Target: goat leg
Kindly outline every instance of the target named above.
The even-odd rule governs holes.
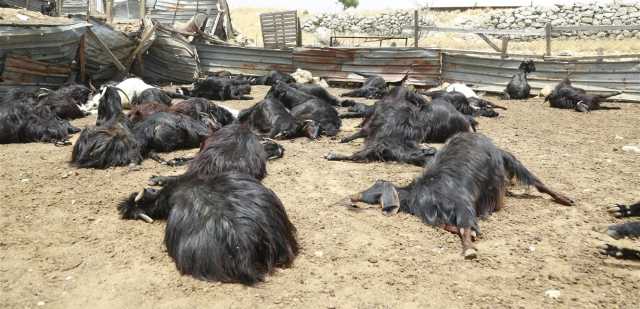
[[[619,247],[615,245],[608,244],[604,244],[601,246],[599,246],[600,252],[601,254],[621,259],[640,260],[640,251],[634,249]]]
[[[473,236],[472,229],[470,228],[460,228],[459,231],[459,235],[461,239],[463,250],[463,255],[465,259],[473,259],[477,258],[477,250],[473,245]]]
[[[547,194],[553,198],[557,203],[567,206],[572,206],[575,202],[570,198],[549,188],[541,182],[540,181],[536,181],[533,185],[539,192]]]

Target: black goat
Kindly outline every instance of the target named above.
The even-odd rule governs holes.
[[[507,85],[503,95],[503,99],[526,99],[530,97],[530,92],[531,88],[528,83],[527,76],[528,73],[535,72],[536,70],[533,60],[524,60],[520,65],[518,69],[520,71],[514,75]]]
[[[472,116],[462,114],[447,100],[440,98],[436,98],[429,104],[424,105],[421,109],[421,112],[426,114],[427,128],[426,134],[424,142],[444,143],[449,138],[460,132],[467,132],[476,131],[477,122]]]
[[[328,136],[335,136],[338,132],[341,126],[341,121],[337,110],[328,102],[313,95],[306,93],[281,82],[277,82],[268,92],[266,98],[269,99],[275,99],[283,103],[285,107],[289,109],[294,117],[299,121],[305,122],[312,121],[320,128],[320,134],[324,134]]]
[[[250,286],[264,280],[264,276],[273,272],[276,267],[287,267],[291,266],[299,250],[296,238],[296,229],[289,220],[283,205],[274,192],[266,188],[254,177],[234,172],[218,173],[205,178],[191,176],[183,176],[166,184],[161,190],[146,189],[137,194],[135,192],[117,206],[123,219],[166,219],[165,244],[180,273],[190,275],[200,280],[228,282],[239,282]]]
[[[604,107],[599,104],[610,97],[620,94],[619,92],[608,95],[588,95],[584,89],[573,87],[569,78],[565,78],[557,85],[549,95],[545,97],[545,102],[550,102],[550,107],[565,109],[573,109],[579,112],[588,112],[592,110],[605,109],[620,109],[617,107]]]
[[[241,111],[238,117],[239,123],[246,123],[250,126],[252,130],[258,134],[264,134],[270,138],[283,139],[289,139],[304,136],[314,139],[318,137],[320,133],[320,129],[313,120],[306,122],[297,120],[281,102],[274,98],[266,98],[248,109]]]
[[[365,137],[364,148],[352,155],[348,156],[331,153],[327,155],[326,159],[331,160],[363,162],[380,161],[397,161],[422,166],[434,155],[435,149],[431,147],[423,147],[419,144],[426,139],[428,131],[428,120],[427,113],[422,112],[422,109],[427,108],[427,104],[416,105],[405,99],[407,95],[401,87],[393,90],[394,98],[382,101],[376,103],[373,113],[364,120],[361,129],[351,136],[343,139],[342,143]]]
[[[272,70],[266,75],[254,78],[251,81],[251,85],[265,85],[272,86],[279,82],[288,84],[292,84],[296,82],[294,78],[290,74],[282,73],[278,71]]]
[[[616,239],[627,237],[634,238],[640,238],[640,222],[628,222],[622,224],[610,225],[607,229],[607,234]],[[640,250],[628,248],[620,247],[616,245],[606,244],[601,249],[601,254],[612,256],[618,258],[640,260]],[[640,201],[632,205],[627,205],[617,204],[609,208],[608,212],[618,218],[631,217],[640,217]]]
[[[326,89],[322,87],[317,85],[307,84],[299,84],[295,83],[290,85],[291,87],[313,96],[333,106],[342,107],[347,107],[352,106],[356,103],[352,100],[341,100],[334,96],[329,93]]]
[[[75,85],[64,86],[55,91],[46,92],[39,96],[39,100],[38,104],[46,106],[52,110],[57,116],[63,119],[75,119],[84,117],[89,114],[81,109],[80,107],[86,104],[91,94],[91,90],[82,85]]]
[[[367,77],[363,84],[360,88],[341,94],[342,97],[360,97],[372,99],[380,99],[387,95],[389,91],[387,87],[387,84],[384,78],[379,76],[364,76]]]
[[[155,87],[153,88],[149,88],[144,90],[137,95],[133,99],[132,97],[130,105],[133,106],[143,104],[147,102],[154,102],[163,104],[167,106],[171,106],[172,102],[172,97],[165,91]]]
[[[181,162],[189,162],[189,167],[185,174],[203,179],[220,173],[233,171],[248,175],[260,180],[267,176],[266,161],[272,159],[281,158],[284,152],[284,148],[275,142],[267,140],[261,142],[259,138],[245,125],[233,124],[224,127],[210,135],[202,144],[199,153],[193,158],[179,158]],[[181,176],[154,176],[151,180],[152,185],[163,185]]]
[[[38,104],[33,93],[25,90],[16,88],[9,91],[0,102],[0,144],[15,143],[44,142],[51,142],[57,145],[66,145],[70,134],[78,133],[81,130],[71,125],[67,120],[61,119],[47,106]]]
[[[129,122],[122,112],[122,105],[120,96],[116,87],[107,87],[104,92],[100,100],[98,107],[98,118],[96,126],[83,129],[79,137],[74,146],[71,157],[71,164],[76,167],[81,168],[98,168],[102,169],[115,166],[124,166],[132,164],[137,165],[141,163],[143,159],[141,146],[139,142],[131,131]]]
[[[485,217],[502,208],[507,185],[513,177],[522,184],[535,187],[538,191],[548,194],[558,203],[565,205],[573,205],[573,201],[567,197],[548,188],[519,161],[511,154],[496,147],[488,137],[475,133],[461,133],[450,139],[430,163],[421,176],[405,187],[398,187],[386,181],[379,181],[370,188],[352,197],[353,202],[361,201],[366,203],[382,205],[384,214],[390,215],[401,211],[418,216],[427,224],[442,227],[461,236],[464,258],[475,258],[477,253],[472,244],[473,237],[480,233],[478,218]]]
[[[195,82],[192,91],[187,91],[183,89],[186,95],[194,97],[200,97],[213,100],[251,100],[252,98],[248,96],[251,92],[251,86],[247,81],[232,79],[221,77],[209,77],[205,79]]]
[[[166,112],[160,112],[152,115],[140,122],[136,123],[133,127],[133,131],[142,148],[143,157],[155,152],[169,152],[181,149],[197,148],[200,144],[210,133],[210,129],[215,131],[221,126],[210,118],[199,120],[195,120],[188,116],[182,114]]]

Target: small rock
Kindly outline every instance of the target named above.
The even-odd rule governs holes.
[[[369,262],[373,264],[377,263],[378,261],[377,259],[373,258],[369,258],[368,261]]]
[[[20,180],[21,182],[25,183],[30,181],[30,179],[28,178],[24,178]]]
[[[616,140],[620,140],[624,139],[624,137],[617,135],[615,137]]]
[[[323,256],[323,252],[321,251],[318,251],[314,252],[314,255],[317,257],[321,257]]]
[[[530,252],[534,252],[536,249],[536,247],[534,246],[529,246],[529,248],[528,248]]]
[[[558,299],[561,295],[561,291],[560,291],[556,289],[549,289],[544,292],[545,297],[547,297],[551,299]]]
[[[640,145],[627,145],[622,147],[622,150],[626,152],[640,154]]]
[[[45,304],[45,302],[43,301],[39,301],[37,304],[37,306],[44,306]]]

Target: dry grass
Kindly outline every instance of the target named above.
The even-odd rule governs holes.
[[[589,55],[596,54],[601,48],[605,54],[621,54],[634,53],[640,50],[640,40],[636,39],[619,40],[611,39],[600,39],[596,40],[571,38],[573,39],[554,39],[551,44],[554,54],[565,52],[575,55]],[[438,33],[431,33],[423,36],[419,43],[421,47],[494,51],[485,42],[476,35],[468,34]],[[248,8],[238,8],[231,11],[234,28],[256,42],[256,46],[262,46],[262,40],[259,19],[259,14],[280,11],[282,9]],[[487,9],[473,9],[469,10],[439,11],[430,13],[438,25],[451,25],[454,21],[462,16],[469,18],[479,17],[492,11]],[[509,46],[509,52],[516,53],[545,54],[545,43],[543,39],[526,42],[520,42],[510,41]],[[342,45],[347,46],[367,46],[371,47],[378,46],[378,42],[366,43],[356,40],[343,40]],[[318,43],[313,34],[303,32],[303,45],[317,45]],[[399,46],[404,46],[404,40],[386,41],[382,46],[391,46],[392,41]],[[357,13],[367,16],[371,16],[381,13],[377,11],[363,11]],[[301,11],[299,15],[302,23],[312,15]],[[410,46],[414,40],[410,38],[409,42]],[[494,40],[499,47],[499,40]]]

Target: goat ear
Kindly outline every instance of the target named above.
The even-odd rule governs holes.
[[[388,216],[395,215],[399,211],[400,207],[400,201],[398,193],[395,187],[391,183],[387,182],[383,186],[382,194],[380,197],[380,203],[382,207],[383,214]]]

